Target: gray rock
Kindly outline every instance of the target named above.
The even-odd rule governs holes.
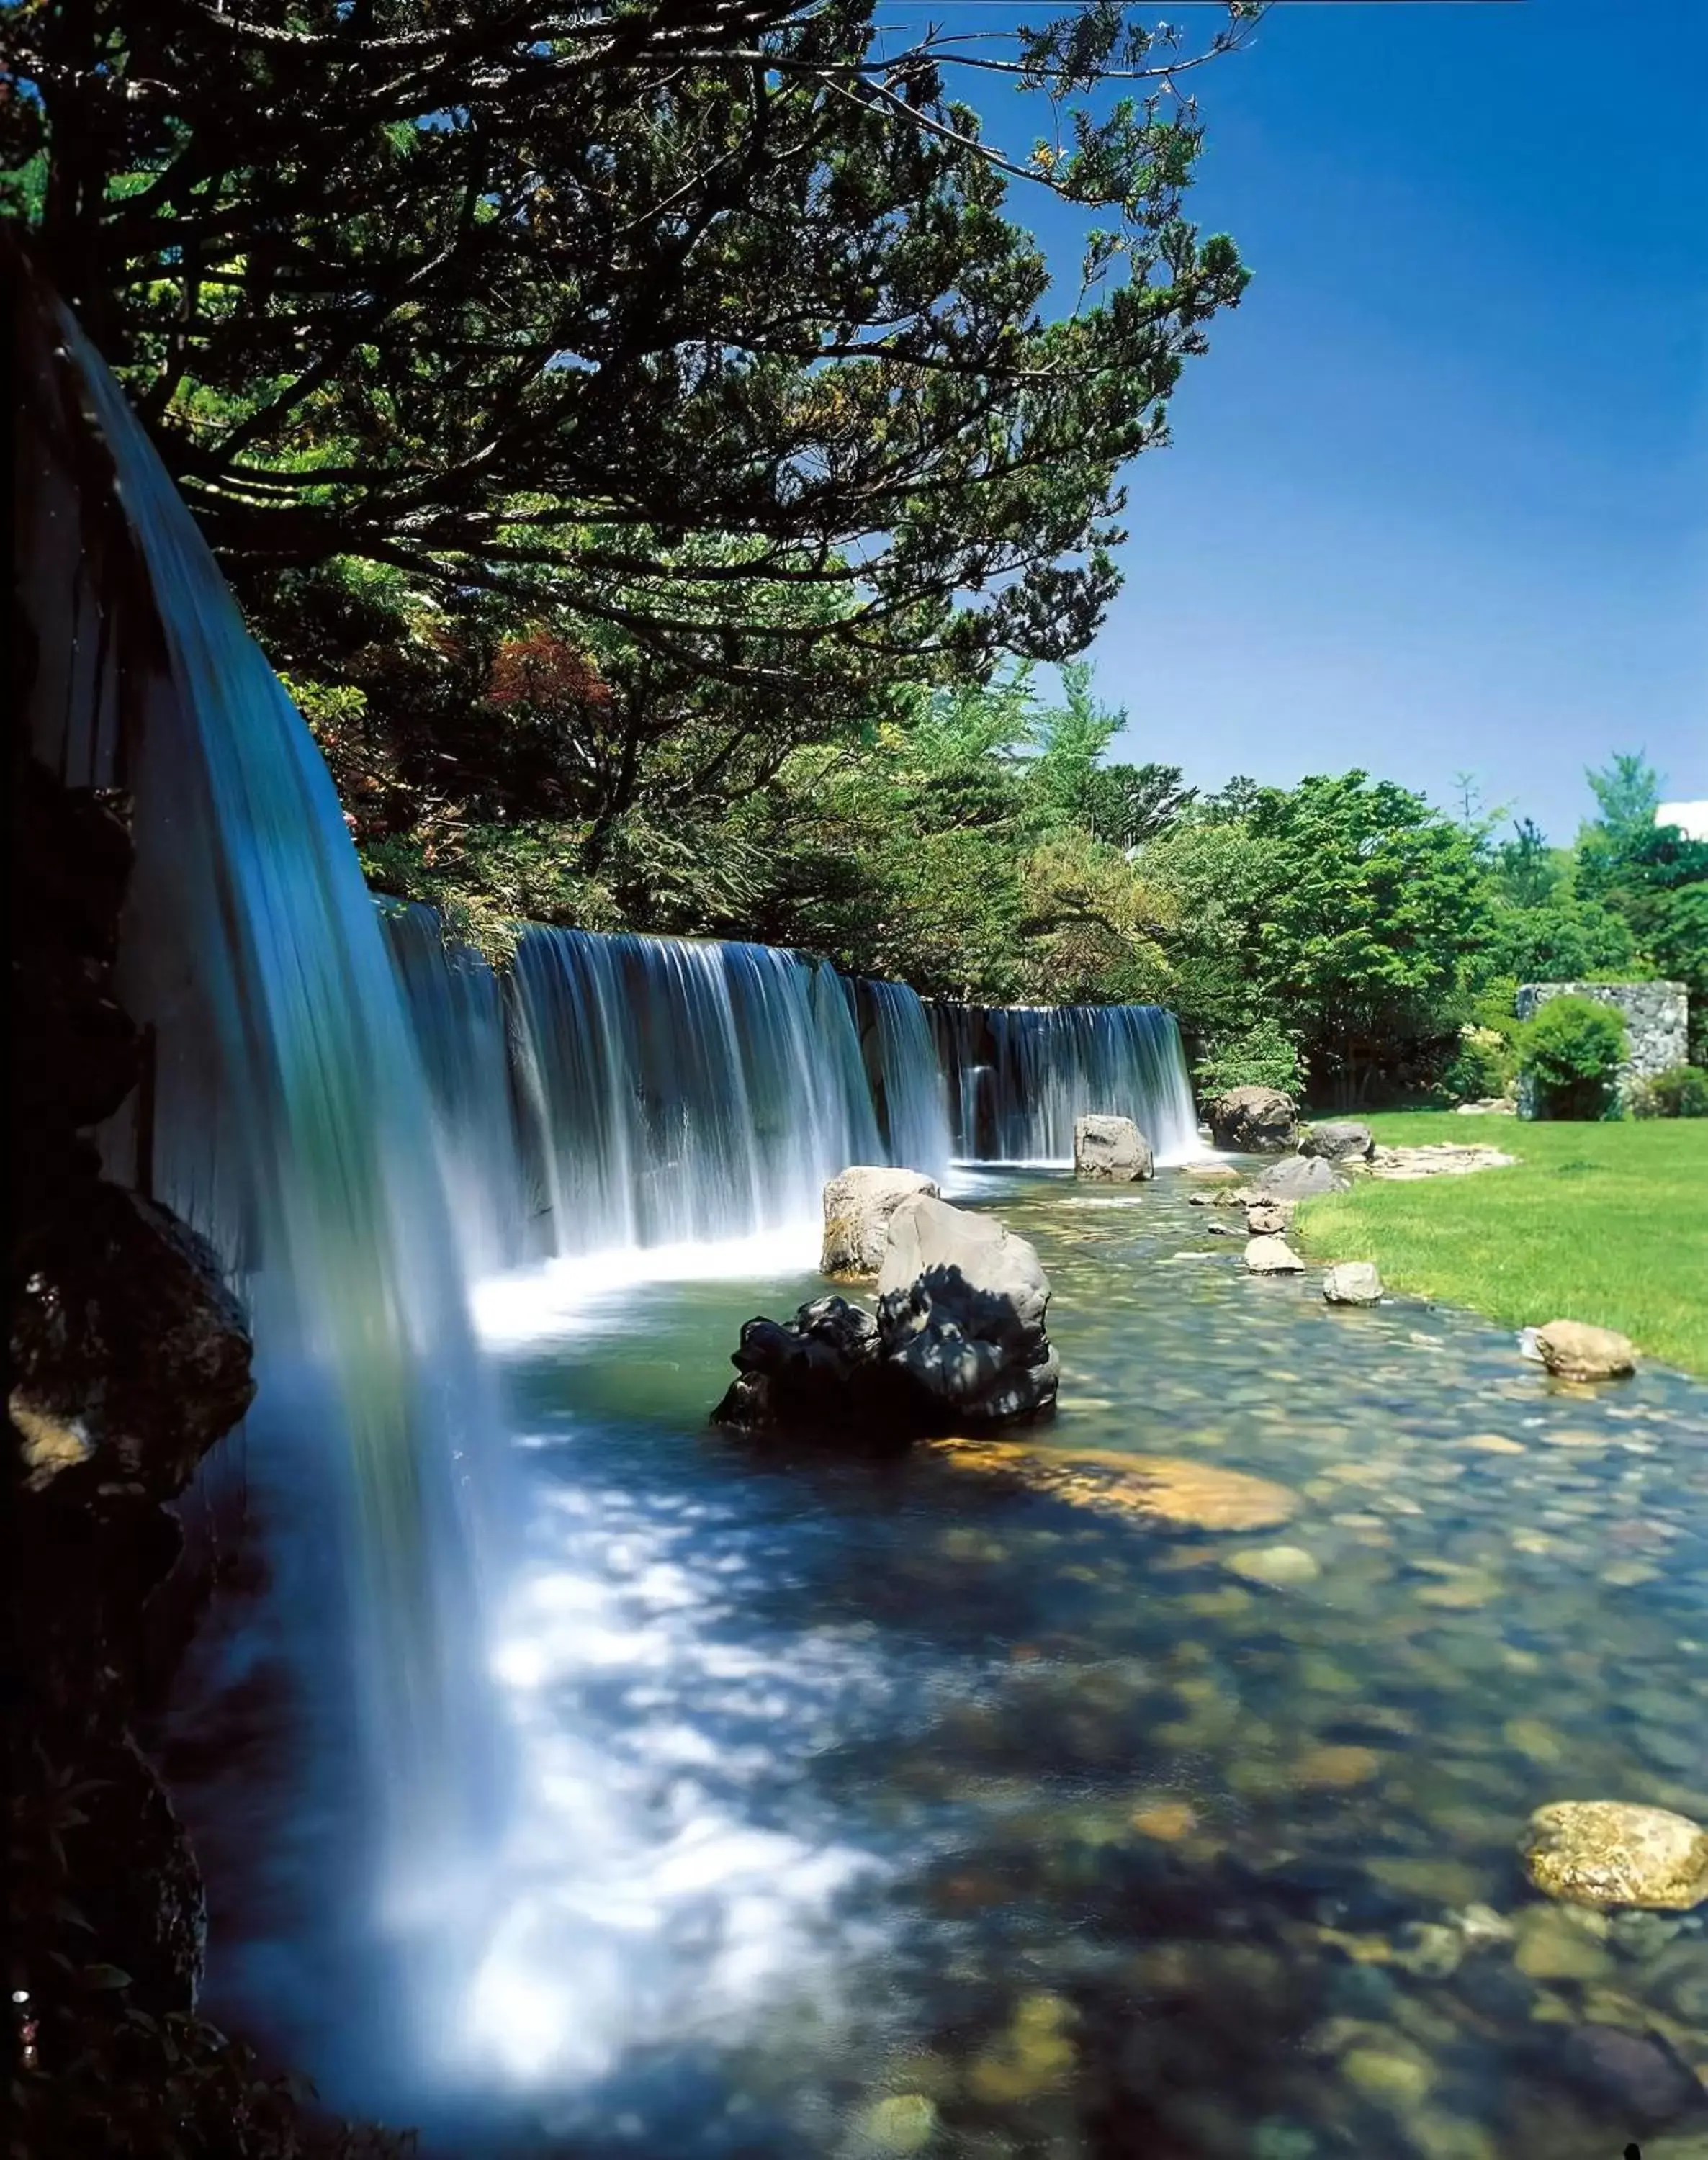
[[[1263,1275],[1305,1272],[1305,1264],[1279,1236],[1258,1236],[1250,1239],[1245,1249],[1244,1259],[1246,1267],[1252,1273]]]
[[[1349,1180],[1321,1158],[1300,1156],[1289,1157],[1266,1168],[1257,1179],[1258,1190],[1266,1196],[1295,1200],[1313,1195],[1347,1189]]]
[[[1323,1278],[1323,1295],[1327,1302],[1337,1305],[1369,1306],[1379,1302],[1384,1292],[1377,1268],[1370,1263],[1350,1262],[1333,1264],[1327,1269]]]
[[[882,1264],[891,1214],[901,1201],[920,1193],[936,1197],[940,1188],[925,1174],[906,1169],[854,1166],[826,1183],[823,1196],[824,1226],[820,1273],[838,1279],[876,1276]]]
[[[1290,1223],[1295,1205],[1291,1202],[1280,1199],[1254,1198],[1245,1205],[1246,1228],[1250,1235],[1280,1235],[1285,1233]]]
[[[1082,1177],[1118,1182],[1140,1181],[1154,1176],[1154,1155],[1150,1144],[1132,1120],[1122,1116],[1088,1114],[1077,1119],[1074,1132],[1074,1160],[1076,1174]]]
[[[1349,1121],[1327,1121],[1306,1128],[1298,1149],[1301,1155],[1319,1158],[1332,1162],[1356,1160],[1368,1161],[1374,1155],[1375,1142],[1370,1129],[1361,1122]]]
[[[1296,1145],[1298,1133],[1295,1106],[1290,1097],[1278,1089],[1248,1085],[1228,1091],[1212,1103],[1208,1117],[1217,1147],[1243,1153],[1283,1153]]]
[[[1044,1328],[1051,1287],[1032,1246],[992,1219],[921,1196],[903,1202],[892,1214],[888,1246],[878,1284],[880,1324],[887,1357],[907,1372],[922,1392],[960,1425],[986,1425],[1031,1419],[1054,1408],[1060,1364]]]

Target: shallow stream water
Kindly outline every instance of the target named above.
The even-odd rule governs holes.
[[[421,2123],[428,2152],[849,2160],[916,2151],[977,2160],[1285,2160],[1389,2152],[1437,2160],[1607,2160],[1639,2137],[1648,2160],[1708,2154],[1708,1913],[1596,1916],[1547,1903],[1526,1888],[1515,1847],[1530,1810],[1560,1798],[1647,1801],[1708,1820],[1708,1387],[1656,1369],[1596,1390],[1553,1382],[1487,1323],[1398,1297],[1370,1311],[1328,1309],[1317,1280],[1251,1279],[1202,1181],[1171,1171],[1131,1192],[1092,1192],[1058,1173],[984,1174],[972,1197],[1036,1243],[1051,1278],[1062,1394],[1049,1446],[1181,1456],[1277,1480],[1299,1498],[1285,1526],[1241,1534],[1171,1533],[954,1472],[922,1454],[884,1466],[753,1446],[708,1430],[740,1321],[823,1293],[816,1276],[783,1271],[672,1282],[489,1285],[481,1303],[530,1496],[526,1562],[503,1601],[494,1685],[515,1734],[518,1819],[481,1882],[446,2021],[413,2060],[344,1973],[324,1981],[319,2025],[283,1981],[312,1891],[261,1889],[262,1755],[208,1750],[211,1651],[169,1765],[207,1865],[215,1908],[210,2012],[266,2030],[323,2076],[329,2098]]]

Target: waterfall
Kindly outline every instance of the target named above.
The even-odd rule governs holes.
[[[65,309],[24,271],[13,278],[23,405],[18,457],[28,724],[35,755],[73,786],[121,786],[132,796],[135,865],[122,927],[117,983],[126,1008],[154,1041],[151,1115],[121,1114],[103,1137],[109,1175],[138,1183],[205,1233],[231,1266],[250,1304],[261,1392],[250,1422],[249,1463],[301,1531],[293,1568],[316,1635],[303,1683],[317,1703],[348,1697],[368,1778],[359,1806],[378,1829],[393,1893],[403,1864],[428,1877],[464,1844],[473,1764],[492,1756],[478,1741],[480,1626],[470,1513],[493,1468],[480,1456],[491,1424],[431,1126],[428,1098],[399,990],[330,776],[302,720],[252,639],[201,537],[112,376]],[[343,1825],[345,1851],[364,1844]]]
[[[1067,1163],[1075,1117],[1090,1109],[1132,1115],[1165,1161],[1197,1150],[1196,1116],[1173,1017],[1153,1007],[931,1008],[903,984],[847,980],[791,953],[745,943],[527,928],[501,980],[476,953],[452,945],[430,909],[387,907],[387,932],[433,1092],[439,1148],[470,1271],[480,1275],[534,1259],[702,1247],[771,1231],[798,1231],[803,1252],[816,1238],[823,1184],[852,1162],[890,1163],[943,1177],[953,1161]]]
[[[929,1015],[919,995],[906,984],[865,980],[859,987],[872,1013],[874,1082],[889,1162],[942,1179],[947,1171],[952,1151],[947,1089]]]
[[[448,941],[437,911],[418,904],[387,906],[381,918],[429,1088],[435,1133],[457,1240],[470,1278],[492,1274],[537,1252],[539,1204],[531,1195],[522,1151],[505,1000],[499,979],[477,953]]]
[[[1084,1113],[1121,1114],[1135,1120],[1163,1162],[1180,1160],[1198,1151],[1197,1119],[1176,1022],[1161,1008],[1140,1005],[990,1008],[939,1005],[936,1009],[939,1040],[955,1108],[955,1153],[963,1161],[1070,1163],[1075,1119]]]
[[[554,1249],[561,1255],[729,1238],[818,1219],[823,1183],[850,1160],[874,1159],[877,1132],[859,1071],[859,1045],[845,998],[818,989],[813,968],[788,953],[755,945],[533,929],[521,938],[513,965],[513,991],[527,1110],[544,1166]]]

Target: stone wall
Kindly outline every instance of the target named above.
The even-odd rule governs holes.
[[[1622,1098],[1633,1084],[1688,1061],[1688,993],[1685,984],[1659,981],[1619,984],[1570,982],[1522,984],[1516,994],[1515,1011],[1521,1021],[1530,1019],[1548,1001],[1562,995],[1576,995],[1617,1008],[1626,1020],[1628,1050],[1618,1078]],[[1520,1116],[1535,1115],[1534,1093],[1529,1082],[1520,1077],[1519,1106]]]

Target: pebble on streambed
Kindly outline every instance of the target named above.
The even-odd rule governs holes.
[[[1552,1897],[1591,1907],[1635,1907],[1664,1910],[1687,1910],[1708,1901],[1708,1830],[1690,1819],[1664,1809],[1609,1801],[1567,1802],[1544,1806],[1532,1815],[1522,1851],[1526,1871],[1534,1886]]]

